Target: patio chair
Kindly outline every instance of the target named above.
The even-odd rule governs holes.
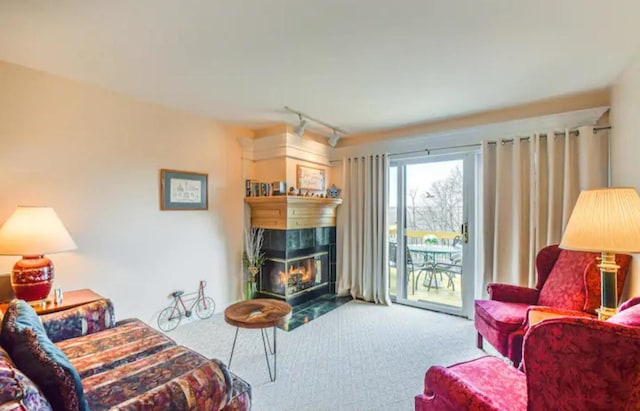
[[[424,274],[423,286],[427,287],[427,281],[428,279],[429,289],[430,291],[430,286],[433,280],[435,280],[435,288],[438,289],[438,284],[437,279],[433,278],[435,274],[434,268],[436,264],[434,262],[428,261],[423,264],[420,268],[415,278],[415,286],[416,290],[420,279],[420,275]],[[440,279],[442,282],[442,274],[440,273],[441,278]]]
[[[414,259],[408,247],[405,249],[406,269],[406,273],[407,281],[410,282],[412,294],[416,294],[415,293],[417,286],[417,280],[419,277],[421,271],[424,267],[425,263],[419,258],[418,259]],[[391,267],[397,267],[397,244],[389,242],[389,261]],[[416,270],[418,270],[418,277],[416,277]]]
[[[427,286],[427,290],[429,291],[431,287],[432,279],[433,281],[436,274],[440,274],[441,281],[443,273],[447,278],[447,289],[450,285],[453,291],[455,291],[455,285],[454,280],[456,275],[462,275],[462,254],[457,254],[453,255],[449,263],[441,262],[434,264],[432,271],[432,273],[429,278],[429,282]],[[437,279],[435,279],[435,285],[437,290]],[[426,283],[427,279],[425,278],[424,282]]]
[[[431,269],[429,268],[433,265],[425,259],[422,254],[416,253],[416,257],[413,256],[411,251],[407,247],[406,251],[407,261],[407,278],[409,281],[409,273],[411,273],[412,294],[415,294],[417,287],[418,281],[422,273]]]

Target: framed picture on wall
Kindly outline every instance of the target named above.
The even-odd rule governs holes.
[[[299,165],[297,167],[297,185],[300,190],[319,191],[325,191],[326,183],[325,170],[317,168]]]
[[[164,169],[160,169],[160,210],[208,210],[208,174],[176,170]]]

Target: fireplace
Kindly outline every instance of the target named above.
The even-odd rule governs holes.
[[[319,287],[328,282],[328,252],[321,252],[310,255],[287,259],[281,259],[273,258],[267,259],[262,269],[260,283],[262,292],[288,300],[313,289]]]
[[[299,304],[324,294],[335,292],[335,266],[336,262],[335,247],[335,227],[320,227],[316,228],[285,230],[265,229],[263,248],[266,259],[259,275],[258,290],[260,297],[282,299],[293,305]]]

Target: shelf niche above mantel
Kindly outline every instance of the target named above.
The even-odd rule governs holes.
[[[336,227],[337,206],[343,203],[341,198],[326,198],[295,196],[270,196],[268,197],[246,197],[245,202],[251,206],[251,227],[283,230],[322,227]]]

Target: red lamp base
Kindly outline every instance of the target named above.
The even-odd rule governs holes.
[[[16,298],[28,301],[44,299],[48,296],[52,287],[54,276],[54,270],[53,263],[47,258],[42,255],[38,256],[25,256],[13,266],[11,278],[11,284]]]

